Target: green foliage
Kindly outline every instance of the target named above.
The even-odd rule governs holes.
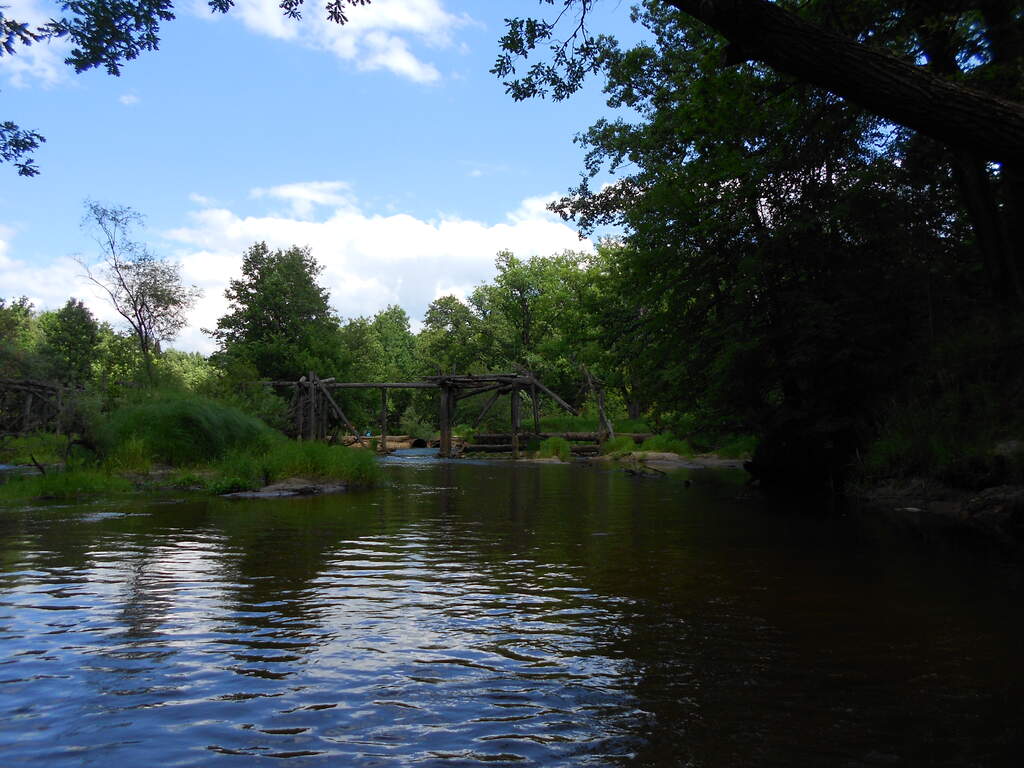
[[[635,442],[632,437],[619,436],[608,440],[601,446],[602,453],[611,455],[614,454],[628,453],[637,450]]]
[[[933,479],[958,487],[971,489],[1024,481],[1024,408],[1024,360],[1019,351],[1024,343],[1024,325],[1019,318],[981,318],[940,339],[932,348],[925,364],[903,380],[899,391],[886,407],[878,410],[879,422],[875,438],[870,442],[857,469],[867,478],[920,477]]]
[[[537,452],[540,457],[557,457],[562,461],[569,461],[571,457],[571,445],[566,439],[558,437],[550,437],[541,442]]]
[[[370,486],[379,479],[379,470],[373,451],[329,445],[317,442],[298,442],[284,439],[275,441],[263,452],[232,451],[213,465],[214,477],[207,481],[207,487],[217,493],[245,490],[253,490],[290,477],[298,477],[311,480],[343,482],[355,486]]]
[[[403,413],[399,426],[401,433],[416,438],[429,438],[439,432],[433,423],[420,417],[411,404]]]
[[[180,264],[155,255],[143,244],[131,239],[133,228],[142,224],[143,217],[129,206],[107,206],[88,200],[83,224],[91,233],[100,249],[100,264],[93,266],[79,259],[88,279],[102,289],[111,305],[129,326],[138,345],[147,378],[152,384],[154,375],[152,360],[163,342],[171,341],[186,323],[186,316],[201,294],[199,288],[182,284]]]
[[[294,380],[309,371],[334,371],[339,365],[339,325],[329,304],[327,290],[316,282],[323,269],[307,248],[293,247],[287,250],[272,251],[262,242],[250,247],[243,256],[241,279],[231,279],[225,293],[229,303],[229,312],[218,320],[216,328],[208,332],[220,346],[216,358],[223,364],[240,362],[252,366],[261,378],[276,380]]]
[[[183,352],[172,348],[163,352],[154,362],[157,383],[164,388],[174,388],[197,393],[215,388],[215,381],[223,375],[223,371],[215,367],[206,357],[196,352]]]
[[[653,435],[644,440],[638,449],[643,451],[666,452],[673,453],[683,456],[691,456],[695,453],[692,447],[686,440],[681,440],[676,438],[670,434]]]
[[[90,495],[124,492],[132,489],[131,483],[124,479],[99,470],[75,469],[61,472],[52,471],[44,475],[26,475],[13,477],[0,486],[0,502],[13,502],[39,498],[46,499],[67,499]]]
[[[481,430],[473,427],[472,425],[463,423],[453,427],[452,434],[459,437],[468,442],[471,443],[475,442],[476,436]]]
[[[758,445],[758,440],[756,436],[752,435],[733,435],[722,440],[720,444],[716,447],[714,452],[723,458],[736,459],[752,457]]]
[[[148,474],[152,468],[153,460],[153,454],[152,450],[144,437],[140,435],[131,435],[117,444],[112,450],[108,452],[103,463],[105,468],[111,472],[139,474]]]
[[[111,461],[139,462],[144,455],[152,461],[178,466],[190,466],[215,459],[234,449],[257,451],[265,450],[279,435],[257,419],[234,408],[199,397],[159,394],[150,399],[118,408],[94,428],[101,455]]]
[[[30,435],[0,438],[0,464],[17,465],[26,465],[31,464],[34,456],[35,461],[43,465],[63,463],[68,441],[66,436],[49,433],[35,433]]]
[[[82,385],[89,379],[99,343],[99,325],[92,313],[80,300],[69,298],[63,307],[55,312],[47,313],[40,317],[40,323],[46,343],[54,355],[57,371],[63,380],[73,385]]]

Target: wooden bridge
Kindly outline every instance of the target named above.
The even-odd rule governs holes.
[[[575,409],[544,385],[531,373],[506,373],[475,375],[439,375],[412,382],[340,382],[333,378],[319,378],[313,371],[295,381],[274,381],[265,383],[273,386],[294,388],[290,408],[298,439],[322,440],[344,428],[360,442],[365,440],[344,413],[335,396],[340,389],[379,389],[381,394],[380,422],[381,426],[380,445],[386,447],[388,410],[387,393],[388,389],[435,389],[439,391],[440,456],[452,456],[452,429],[457,402],[480,395],[488,395],[476,422],[477,426],[502,395],[509,395],[512,426],[511,451],[517,458],[520,451],[520,438],[523,434],[521,413],[522,397],[527,396],[531,405],[535,435],[540,433],[539,396],[547,396],[568,412],[576,415]]]

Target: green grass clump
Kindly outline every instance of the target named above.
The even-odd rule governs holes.
[[[245,490],[253,490],[290,477],[300,477],[312,480],[342,482],[356,486],[370,486],[379,478],[379,468],[371,451],[313,442],[302,442],[280,439],[261,453],[238,451],[231,452],[213,466],[214,476],[206,484],[209,489],[217,493]]]
[[[41,432],[28,435],[7,438],[0,441],[0,464],[17,465],[24,465],[31,464],[33,459],[41,464],[54,464],[63,462],[68,440],[67,436]]]
[[[187,466],[213,460],[233,450],[263,451],[273,442],[277,434],[258,419],[239,410],[204,398],[189,396],[164,395],[155,399],[123,407],[111,413],[95,431],[101,455],[117,469],[132,470],[145,464],[147,459],[176,466]]]
[[[606,441],[602,446],[602,452],[606,454],[617,454],[628,453],[636,450],[636,445],[633,438],[625,436],[618,436]]]
[[[662,434],[658,435],[654,435],[644,440],[639,450],[657,452],[665,452],[674,453],[681,456],[691,456],[695,453],[692,447],[686,440],[677,439],[672,434]]]
[[[44,475],[29,475],[13,477],[0,486],[0,501],[19,501],[38,498],[66,499],[95,494],[122,492],[131,490],[132,486],[130,482],[122,478],[97,470],[76,469],[62,472],[51,471]]]
[[[538,455],[543,458],[552,457],[556,456],[562,461],[569,461],[571,454],[571,448],[570,444],[566,439],[559,437],[552,437],[546,439],[540,443],[538,450]]]

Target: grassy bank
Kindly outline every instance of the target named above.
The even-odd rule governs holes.
[[[63,471],[51,471],[44,475],[27,475],[12,477],[6,483],[0,484],[0,502],[13,502],[39,498],[46,499],[73,499],[85,496],[120,493],[132,490],[133,484],[124,478],[97,469],[71,469]]]
[[[253,490],[290,477],[355,486],[371,486],[379,475],[373,451],[292,441],[255,418],[229,406],[202,398],[177,396],[156,397],[121,407],[105,417],[86,439],[96,449],[87,456],[72,457],[63,469],[52,468],[45,474],[13,476],[0,486],[0,502],[39,498],[63,499],[127,491],[133,488],[179,487],[219,493],[240,490]],[[30,463],[29,455],[42,464],[63,462],[67,437],[40,435],[10,443],[7,463]]]

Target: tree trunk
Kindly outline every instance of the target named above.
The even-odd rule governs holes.
[[[665,0],[667,4],[708,25],[730,41],[734,61],[755,60],[803,81],[828,90],[888,120],[913,129],[949,145],[966,148],[984,159],[1024,163],[1024,105],[952,83],[925,69],[823,29],[766,0]]]

